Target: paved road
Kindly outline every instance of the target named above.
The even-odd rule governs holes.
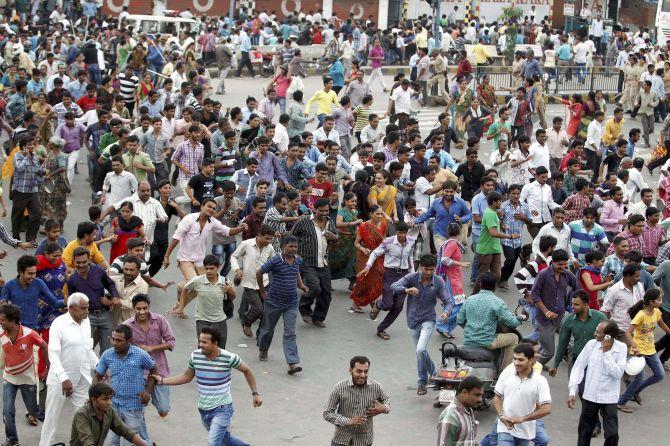
[[[326,329],[321,329],[299,323],[297,333],[304,372],[294,377],[287,376],[281,348],[281,324],[267,363],[258,362],[254,340],[244,337],[237,319],[229,321],[228,349],[238,353],[254,370],[264,402],[261,408],[253,409],[250,392],[241,374],[234,372],[232,389],[236,411],[232,428],[234,434],[256,446],[303,445],[329,445],[333,428],[322,419],[322,412],[332,386],[339,381],[348,377],[348,361],[351,356],[363,354],[371,358],[371,378],[380,382],[391,397],[391,414],[376,417],[376,445],[398,446],[412,444],[425,446],[434,444],[436,420],[440,410],[432,408],[432,398],[437,394],[431,391],[424,397],[416,396],[415,354],[407,332],[404,313],[388,331],[391,341],[384,341],[374,336],[374,324],[367,314],[353,314],[346,312],[350,305],[344,281],[336,281]],[[151,405],[147,410],[148,428],[153,440],[160,446],[185,444],[206,445],[206,435],[197,413],[195,384],[172,388],[172,412],[166,419],[160,419]],[[667,402],[670,383],[662,382],[643,394],[645,404],[632,415],[622,414],[620,418],[621,445],[631,445],[640,439],[639,427],[644,426],[644,440],[664,444]],[[560,446],[575,445],[579,411],[569,411],[565,404],[567,396],[567,368],[562,366],[556,378],[549,378],[554,402],[552,414],[545,419],[552,445]],[[181,373],[186,367],[188,355],[196,346],[194,319],[182,320],[170,319],[177,338],[176,349],[168,354],[172,374]],[[88,219],[89,191],[85,178],[85,163],[80,163],[80,173],[75,179],[65,234],[69,240],[75,236],[77,222]],[[220,98],[226,107],[240,105],[248,94],[261,98],[259,80],[233,80],[227,80],[230,94]],[[30,427],[24,422],[22,406],[18,411],[18,428],[22,445],[37,445],[40,427]],[[175,292],[173,288],[167,293],[152,290],[153,310],[165,314],[175,301]],[[15,275],[15,261],[21,253],[10,248],[10,255],[3,262],[2,275],[8,279]],[[490,410],[477,415],[480,422],[480,439],[491,429],[494,411]],[[65,411],[57,440],[68,441],[71,413]],[[161,282],[181,277],[175,265],[156,276]],[[498,294],[514,309],[517,296],[516,292],[510,291]],[[306,81],[307,99],[319,85],[319,79],[311,78]],[[430,348],[434,360],[438,360],[439,337],[432,337]],[[561,107],[549,106],[549,115],[564,114]],[[421,113],[434,122],[437,109]],[[375,86],[373,92],[381,98],[381,87]],[[523,333],[530,332],[527,322],[522,328]],[[481,149],[490,154],[490,143]],[[109,245],[105,245],[103,252],[108,255]],[[376,109],[386,100],[376,101]],[[9,218],[4,218],[3,223],[9,227]],[[427,125],[422,117],[422,130]],[[625,133],[633,126],[626,124]],[[462,333],[457,329],[457,342]]]

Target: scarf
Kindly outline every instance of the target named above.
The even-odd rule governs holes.
[[[38,272],[44,270],[58,268],[63,264],[62,258],[58,260],[58,262],[54,264],[54,263],[49,262],[44,255],[37,255],[36,258],[38,262],[37,266],[36,267]]]

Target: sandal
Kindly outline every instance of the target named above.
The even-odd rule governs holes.
[[[352,312],[357,313],[364,313],[364,310],[361,308],[357,306],[351,306],[350,309]]]
[[[419,385],[417,391],[417,395],[422,396],[427,394],[427,389],[425,385]]]
[[[384,331],[380,332],[377,332],[377,336],[384,340],[389,340],[390,338],[390,336]]]
[[[450,339],[455,339],[455,336],[450,333],[446,332],[438,331],[439,335],[445,338]]]
[[[627,413],[632,413],[633,411],[633,409],[624,404],[625,405],[617,405],[617,409],[622,412]]]
[[[36,417],[29,413],[26,413],[25,416],[27,420],[28,424],[29,424],[32,426],[36,426],[38,425],[38,421]]]
[[[374,322],[377,318],[380,311],[376,304],[376,301],[371,304],[372,305],[372,309],[370,311],[370,319]]]

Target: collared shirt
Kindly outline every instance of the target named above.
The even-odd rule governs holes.
[[[133,204],[133,214],[139,217],[143,222],[145,234],[150,244],[153,243],[156,224],[159,220],[163,221],[167,220],[168,216],[160,202],[152,197],[149,197],[147,201],[143,202],[136,193],[129,197],[131,198],[123,199],[113,204],[114,209],[119,210],[122,204],[126,202],[129,202]]]
[[[74,102],[71,103],[70,106],[65,106],[64,102],[60,102],[52,107],[52,111],[57,117],[57,124],[60,125],[65,123],[65,116],[68,112],[72,112],[77,119],[83,115],[83,111],[79,105]]]
[[[366,268],[370,269],[379,256],[384,256],[384,267],[414,272],[413,257],[413,250],[416,239],[407,236],[405,244],[400,244],[396,236],[392,236],[384,239],[380,245],[371,253],[366,264]]]
[[[333,141],[339,145],[341,144],[340,139],[340,133],[333,128],[326,134],[324,127],[321,127],[313,132],[314,142],[316,143],[324,141]],[[347,135],[342,135],[345,136]]]
[[[501,239],[501,244],[507,246],[514,248],[520,248],[522,245],[521,237],[525,222],[514,218],[514,214],[523,214],[527,219],[531,218],[530,210],[527,204],[523,203],[520,203],[515,206],[508,200],[502,203],[501,208],[503,215],[501,221],[501,225],[506,227],[504,232],[507,234],[518,234],[520,238],[512,239]]]
[[[482,219],[484,213],[488,206],[487,198],[484,192],[480,192],[480,193],[474,196],[471,201],[473,218],[472,231],[473,237],[475,236],[479,237],[481,230],[481,222],[476,222],[474,219],[474,215],[479,215],[480,219]]]
[[[567,316],[563,321],[560,332],[558,346],[554,358],[554,367],[558,368],[563,358],[571,338],[575,339],[572,349],[572,358],[576,360],[579,355],[588,341],[594,338],[594,334],[599,323],[607,321],[607,317],[598,310],[588,309],[587,319],[583,321],[574,313]]]
[[[560,322],[565,312],[568,296],[568,288],[574,290],[578,289],[577,281],[574,275],[568,270],[564,270],[560,275],[558,281],[555,278],[554,268],[551,266],[538,273],[538,274],[531,290],[531,296],[533,303],[537,306],[537,302],[542,302],[546,306],[547,310],[555,313],[559,316],[556,320]],[[538,311],[537,316],[538,321],[545,324],[549,321],[544,314]]]
[[[659,242],[664,239],[665,239],[666,229],[657,224],[655,227],[651,227],[645,222],[645,227],[641,237],[643,238],[642,253],[643,257],[651,257],[655,258],[658,254]]]
[[[333,444],[353,446],[369,446],[373,444],[373,417],[367,417],[366,421],[362,424],[351,426],[347,424],[350,419],[363,413],[365,409],[373,406],[376,400],[389,410],[390,401],[389,397],[380,384],[369,378],[363,386],[354,385],[351,377],[336,384],[329,397],[323,416],[326,421],[336,426],[334,435],[332,439]]]
[[[115,311],[120,311],[121,315],[120,320],[125,320],[131,317],[134,313],[132,302],[133,297],[138,294],[148,294],[149,290],[148,285],[139,273],[130,283],[126,283],[124,274],[113,276],[112,279],[116,287],[119,299],[121,302],[121,308]]]
[[[255,272],[272,257],[276,254],[272,243],[262,248],[257,245],[256,238],[241,241],[231,257],[231,270],[236,271],[239,269],[245,272],[241,282],[242,287],[254,290],[258,290],[258,283],[255,276]],[[264,285],[268,284],[269,280],[268,276],[264,274]]]
[[[142,410],[144,406],[140,400],[139,394],[145,391],[145,371],[151,371],[155,366],[155,362],[147,352],[131,344],[123,357],[118,354],[114,348],[110,348],[103,352],[96,368],[97,374],[104,375],[109,369],[110,375],[111,385],[115,391],[112,401],[114,406],[117,410],[129,411]]]
[[[165,131],[161,131],[157,137],[152,130],[151,132],[146,132],[140,142],[142,143],[145,152],[149,155],[150,159],[153,163],[162,163],[166,160],[165,152],[170,146],[170,137]]]
[[[195,311],[195,319],[209,322],[219,322],[225,320],[226,316],[223,310],[223,301],[227,300],[228,296],[225,287],[227,280],[224,276],[218,275],[216,283],[212,284],[205,274],[191,279],[184,285],[185,289],[193,291],[196,295],[197,299]]]
[[[562,128],[558,133],[552,126],[551,128],[547,129],[546,134],[547,135],[546,146],[548,149],[548,155],[553,158],[562,158],[566,149],[562,142],[568,140],[568,138],[566,130]]]
[[[589,150],[593,152],[599,153],[603,132],[603,124],[594,119],[589,125],[587,131],[587,139],[585,145],[585,149]]]
[[[81,377],[90,383],[92,382],[91,371],[98,363],[98,358],[93,350],[93,340],[91,334],[90,320],[86,318],[77,323],[68,312],[56,318],[51,325],[49,333],[48,354],[50,365],[47,380],[47,385],[58,385],[67,380],[75,382]]]
[[[310,169],[305,162],[298,159],[289,167],[287,158],[282,158],[280,162],[286,174],[288,180],[288,184],[297,189],[298,189],[301,184],[308,179],[314,177],[311,173]]]
[[[100,302],[101,298],[106,290],[113,297],[118,297],[118,293],[115,284],[102,268],[94,264],[90,264],[88,273],[85,279],[77,270],[68,278],[67,283],[69,293],[80,292],[84,293],[89,299],[89,307],[91,311],[104,310],[109,309]]]
[[[263,180],[270,182],[271,188],[276,178],[287,184],[288,180],[286,173],[283,168],[278,157],[274,154],[270,152],[266,152],[263,156],[257,151],[250,153],[250,157],[258,160],[259,164],[257,172],[258,177],[258,181]]]
[[[602,343],[592,338],[584,347],[572,368],[569,381],[569,396],[576,396],[581,382],[585,380],[584,391],[582,397],[588,401],[598,404],[617,404],[620,394],[620,383],[625,370],[627,359],[627,345],[614,339],[611,349],[607,352],[603,352]]]
[[[622,232],[621,232],[616,235],[625,239],[628,243],[629,247],[629,251],[637,251],[641,253],[643,252],[645,248],[644,239],[642,234],[636,235],[632,234],[628,228]],[[610,255],[614,253],[616,245],[612,244],[608,248],[606,254]]]
[[[610,319],[614,321],[618,324],[620,330],[625,331],[628,329],[631,319],[628,310],[643,298],[645,292],[643,284],[639,282],[634,285],[632,289],[628,289],[624,284],[622,279],[609,288],[605,296],[601,310],[602,312],[610,314]]]
[[[300,267],[304,261],[301,257],[296,256],[293,263],[286,262],[282,253],[278,253],[266,261],[259,269],[270,277],[267,302],[276,307],[283,309],[297,305],[297,278],[300,273]]]
[[[566,222],[570,223],[583,218],[583,210],[590,206],[591,200],[586,196],[579,193],[574,193],[568,197],[563,204],[562,207],[565,211],[566,218]]]
[[[0,297],[0,301],[5,302],[9,302],[18,306],[21,310],[20,323],[25,326],[33,329],[37,329],[38,315],[39,311],[38,304],[39,300],[43,300],[49,305],[56,308],[63,307],[63,300],[56,297],[41,279],[36,278],[24,288],[20,283],[18,277],[8,281],[3,285]]]
[[[329,217],[323,231],[317,227],[314,221],[314,215],[306,215],[297,220],[291,231],[291,235],[297,236],[299,243],[299,255],[307,265],[319,267],[323,267],[328,265],[328,248],[324,233],[328,231],[334,234],[338,233],[334,223]]]
[[[535,411],[537,406],[551,403],[550,389],[546,378],[532,370],[526,378],[521,379],[515,368],[507,368],[501,372],[495,386],[495,394],[503,399],[502,405],[504,414],[511,417],[522,417]],[[536,434],[536,420],[515,424],[511,431],[502,421],[498,420],[497,429],[498,433],[507,433],[516,438],[530,440],[534,439]]]
[[[570,226],[564,223],[561,227],[560,230],[556,228],[553,222],[549,222],[543,226],[533,240],[532,245],[532,251],[535,256],[539,251],[539,242],[542,236],[551,236],[557,239],[557,243],[554,249],[564,249],[569,253],[570,259],[569,257],[570,262],[574,262],[574,255],[570,246],[571,231]]]
[[[91,404],[88,400],[75,414],[72,425],[70,444],[72,446],[101,446],[106,438],[110,430],[121,437],[125,438],[130,443],[136,432],[125,425],[123,421],[114,409],[110,407],[104,412],[101,420],[97,415]]]
[[[450,312],[454,304],[454,299],[449,296],[444,280],[440,276],[433,275],[429,285],[423,285],[421,272],[414,272],[406,275],[399,280],[391,284],[391,289],[395,292],[403,294],[407,288],[416,288],[420,291],[417,296],[407,294],[406,300],[407,322],[409,329],[419,329],[422,323],[430,321],[435,321],[436,317],[435,308],[435,304],[438,300],[442,303],[444,312]]]
[[[134,175],[138,182],[147,181],[148,179],[149,171],[141,169],[135,166],[135,163],[138,162],[145,167],[154,167],[149,155],[145,152],[138,151],[134,155],[129,152],[122,155],[124,167],[127,171]]]
[[[458,325],[464,327],[464,333],[463,344],[466,345],[488,347],[494,341],[496,334],[496,328],[499,321],[509,327],[516,327],[522,323],[508,308],[504,301],[496,296],[493,292],[486,290],[481,290],[479,293],[471,296],[466,299],[458,313],[457,320]]]
[[[194,147],[191,140],[187,139],[178,145],[171,159],[178,162],[191,172],[187,175],[183,170],[179,169],[179,179],[182,181],[188,181],[190,178],[198,173],[204,157],[204,147],[201,143],[197,143]]]
[[[459,178],[462,176],[464,180],[461,186],[461,198],[466,201],[472,200],[474,193],[479,187],[480,180],[484,176],[485,168],[481,162],[477,161],[472,168],[469,168],[467,162],[465,162],[459,165],[455,172],[456,177]]]
[[[611,146],[615,144],[618,138],[622,133],[623,126],[625,122],[625,119],[621,119],[618,123],[614,118],[609,118],[605,123],[602,134],[602,143],[606,146]]]
[[[461,446],[475,446],[479,443],[476,441],[478,424],[473,409],[467,408],[456,398],[452,402],[440,415],[437,428],[438,432],[437,437],[437,446],[450,446],[454,445]]]
[[[454,221],[454,216],[459,216],[461,224],[465,224],[472,219],[472,215],[466,203],[458,197],[454,197],[448,209],[445,206],[444,199],[434,200],[427,212],[414,219],[414,224],[419,224],[424,222],[431,218],[435,217],[434,230],[437,235],[448,238],[447,231],[448,225]]]
[[[541,185],[536,181],[523,185],[521,193],[520,200],[527,203],[531,211],[532,223],[540,223],[552,221],[551,220],[550,208],[552,210],[560,206],[554,202],[551,187],[547,184]],[[538,214],[533,216],[533,211]]]
[[[213,233],[217,233],[224,236],[229,236],[229,228],[214,218],[208,218],[201,230],[199,219],[200,213],[192,213],[184,217],[178,225],[172,237],[180,242],[177,257],[178,261],[194,262],[197,266],[201,266],[207,251],[208,237]]]
[[[532,157],[530,160],[528,165],[529,169],[536,169],[541,166],[545,167],[548,172],[548,178],[551,178],[551,174],[550,155],[547,145],[540,145],[536,140],[529,148],[529,153]]]
[[[111,204],[128,198],[138,189],[138,182],[136,177],[129,172],[124,170],[119,174],[117,174],[113,171],[106,174],[103,184],[103,191],[108,193],[107,202]]]
[[[624,259],[617,257],[619,256],[615,253],[607,256],[601,269],[601,274],[604,278],[611,273],[615,276],[622,272],[624,267]]]
[[[130,327],[133,334],[131,343],[136,346],[144,345],[151,346],[161,345],[166,342],[170,351],[174,350],[175,342],[175,336],[167,319],[163,315],[156,313],[148,312],[148,322],[146,331],[137,320],[136,317],[129,318],[122,323]],[[160,376],[165,377],[169,376],[170,371],[165,349],[148,353],[155,362],[157,372]],[[145,379],[147,374],[145,371]]]
[[[63,152],[67,154],[77,151],[81,148],[82,135],[84,135],[86,131],[86,127],[82,124],[74,122],[74,126],[70,127],[65,123],[60,124],[53,135],[60,137],[65,141],[65,145],[63,147]]]
[[[29,153],[26,157],[20,152],[16,152],[14,159],[14,174],[11,189],[23,193],[37,193],[44,177],[40,172],[42,172],[42,168],[38,158],[33,154]]]
[[[14,385],[35,385],[34,355],[33,348],[41,346],[43,341],[39,334],[34,330],[19,324],[15,341],[13,342],[5,330],[0,335],[1,350],[3,365],[3,379],[8,382]]]
[[[590,230],[585,227],[582,220],[570,222],[569,226],[571,235],[570,240],[570,250],[573,256],[583,265],[585,264],[585,257],[588,252],[598,249],[599,245],[604,247],[609,242],[606,234],[602,227],[594,222]]]
[[[285,216],[274,206],[267,210],[264,218],[263,223],[269,226],[276,232],[282,234],[282,236],[275,236],[272,244],[276,252],[279,252],[281,248],[280,243],[283,236],[287,231],[286,226],[286,222],[282,221]]]

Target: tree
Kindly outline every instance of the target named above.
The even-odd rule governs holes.
[[[500,21],[508,24],[505,35],[506,35],[505,42],[505,48],[501,49],[506,61],[507,65],[512,65],[514,58],[515,48],[517,35],[519,31],[518,25],[518,21],[523,15],[523,9],[513,7],[504,7],[502,13],[499,18]]]

